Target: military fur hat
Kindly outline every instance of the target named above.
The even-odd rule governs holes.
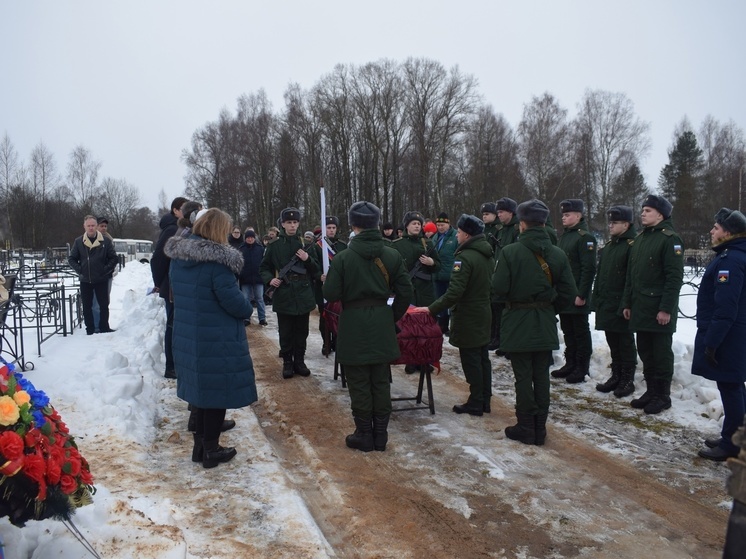
[[[357,227],[361,229],[378,229],[381,217],[381,210],[375,205],[366,201],[360,201],[353,204],[348,211],[348,222],[351,227]]]
[[[482,214],[487,213],[497,214],[497,209],[496,204],[495,204],[491,202],[488,202],[481,205],[480,211]]]
[[[607,217],[609,221],[623,221],[632,223],[634,221],[633,210],[631,207],[623,205],[616,205],[609,208],[607,212]]]
[[[512,199],[507,197],[503,197],[496,202],[496,209],[499,211],[506,211],[515,214],[517,209],[517,205],[516,201]]]
[[[566,199],[561,201],[560,208],[562,213],[573,212],[578,212],[582,214],[584,211],[584,202],[580,199]]]
[[[649,195],[643,203],[641,207],[651,207],[656,210],[662,215],[664,219],[670,219],[673,207],[671,203],[667,199],[662,196],[654,195]]]
[[[547,221],[549,214],[549,209],[542,201],[535,199],[526,201],[518,205],[516,213],[519,221],[535,222],[545,224]]]
[[[719,224],[723,229],[734,235],[746,232],[746,216],[738,210],[732,210],[724,207],[719,210],[715,216],[715,222]]]
[[[382,225],[382,229],[384,230],[388,230],[389,229],[393,230],[394,228],[393,224],[390,222],[386,222]]]
[[[280,222],[283,223],[287,221],[300,221],[301,217],[301,214],[299,209],[293,207],[289,207],[282,210],[280,216]]]
[[[325,225],[334,225],[338,227],[338,229],[340,225],[339,218],[335,216],[326,216],[326,221]]]
[[[473,215],[467,214],[462,214],[457,223],[457,228],[471,236],[475,236],[484,232],[484,222],[480,219]]]
[[[450,223],[448,216],[445,212],[441,212],[435,220],[435,223]]]
[[[421,225],[424,225],[424,218],[422,214],[418,212],[414,211],[408,211],[404,216],[402,224],[405,230],[410,222],[415,221],[419,221]]]

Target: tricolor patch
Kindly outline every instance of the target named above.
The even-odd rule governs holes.
[[[457,272],[460,271],[461,267],[461,261],[454,261],[453,269],[452,270],[453,272]]]
[[[591,251],[594,250],[594,244],[591,240],[590,242],[587,242],[587,250]]]
[[[727,283],[729,280],[729,271],[727,270],[723,270],[718,272],[718,274],[717,279],[718,283]]]
[[[680,245],[674,245],[674,251],[677,256],[683,255],[682,254],[682,246]]]

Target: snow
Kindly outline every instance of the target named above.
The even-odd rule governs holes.
[[[39,388],[46,392],[77,440],[80,450],[89,459],[94,479],[101,470],[110,476],[119,462],[100,464],[86,452],[86,447],[110,439],[109,453],[121,454],[155,478],[159,465],[156,449],[171,449],[163,433],[173,429],[176,440],[180,435],[171,424],[186,422],[186,405],[175,397],[175,384],[163,378],[164,362],[162,347],[165,315],[160,298],[146,294],[151,282],[149,266],[131,262],[113,279],[111,321],[116,333],[88,336],[80,329],[71,336],[54,338],[42,345],[42,356],[28,355],[36,367],[25,375]],[[184,453],[184,468],[162,474],[182,489],[165,498],[152,492],[147,479],[137,486],[115,492],[97,480],[93,504],[78,510],[73,522],[103,556],[188,559],[208,556],[214,534],[190,523],[202,501],[212,499],[211,486],[223,484],[228,494],[232,485],[241,485],[245,492],[239,506],[251,508],[253,521],[240,528],[240,539],[270,557],[270,542],[280,544],[288,538],[304,542],[304,549],[316,550],[309,556],[326,557],[335,555],[298,493],[294,490],[251,408],[228,415],[240,421],[245,436],[241,438],[241,455],[252,457],[230,469],[224,466],[208,471],[188,461],[191,441],[167,451]],[[693,341],[696,328],[693,320],[680,318],[674,343],[675,369],[672,390],[673,407],[665,413],[668,421],[709,435],[719,433],[723,409],[714,383],[690,374]],[[61,523],[50,520],[28,523],[22,530],[1,519],[0,539],[5,542],[5,557],[77,559],[90,556]],[[599,397],[593,387],[608,376],[609,355],[603,332],[593,331],[592,380],[577,388],[589,397]],[[484,454],[475,446],[465,444],[459,448],[483,464],[484,475],[502,481],[516,453],[502,463]],[[429,417],[421,431],[433,438],[463,440],[439,424],[438,415]],[[682,311],[693,317],[697,297],[682,296]],[[446,505],[469,517],[469,506],[461,499]],[[608,444],[608,452],[623,452],[612,444]],[[555,355],[555,361],[561,364],[562,348]],[[689,285],[681,293],[695,293]],[[640,379],[638,394],[645,389]]]

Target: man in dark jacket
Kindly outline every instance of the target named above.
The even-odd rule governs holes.
[[[440,270],[434,274],[434,279],[435,297],[438,298],[442,297],[448,289],[453,267],[454,258],[454,254],[459,243],[457,239],[456,230],[451,227],[448,216],[445,212],[441,212],[435,221],[437,232],[431,239],[439,256],[441,264]],[[446,308],[438,314],[437,319],[442,332],[446,335],[449,331],[449,309]]]
[[[239,278],[239,283],[242,291],[247,298],[255,303],[257,311],[260,326],[267,326],[264,298],[264,285],[260,274],[259,269],[264,253],[264,247],[256,242],[256,234],[254,230],[249,229],[244,234],[245,242],[238,248],[244,259],[244,263]],[[249,316],[244,322],[247,326],[250,322],[250,317],[253,312],[253,306]]]
[[[297,208],[290,207],[282,210],[280,220],[282,228],[277,239],[267,246],[260,267],[260,274],[263,282],[273,290],[272,307],[277,316],[280,342],[280,352],[283,359],[282,377],[286,379],[292,378],[294,374],[308,377],[311,373],[304,361],[309,330],[309,315],[315,306],[315,299],[312,286],[312,280],[318,273],[318,265],[314,257],[304,249],[304,244],[301,236],[298,232],[301,215]],[[278,276],[280,271],[295,258],[295,263],[282,280]]]
[[[697,299],[697,334],[695,340],[692,373],[717,382],[723,406],[724,416],[720,438],[705,440],[706,447],[698,452],[699,456],[719,462],[738,455],[740,449],[732,441],[733,435],[742,424],[746,413],[746,369],[744,365],[746,361],[746,251],[746,218],[740,211],[721,208],[715,216],[715,224],[709,233],[716,256],[708,266],[700,284]]]
[[[326,250],[330,263],[339,252],[347,248],[347,244],[337,238],[340,223],[338,217],[334,216],[326,216],[325,233],[324,239],[319,239],[316,243],[314,250],[316,260],[319,265],[319,272],[322,273],[323,257],[322,251]],[[332,334],[326,332],[326,320],[324,316],[325,304],[322,289],[322,280],[321,276],[314,281],[314,292],[319,313],[319,329],[322,339],[322,354],[326,356],[335,351],[336,345],[336,340]]]
[[[629,327],[628,321],[624,319],[622,304],[630,251],[634,243],[635,231],[632,207],[620,205],[611,207],[607,212],[610,239],[601,250],[594,284],[592,301],[596,320],[595,329],[604,331],[611,355],[611,375],[609,379],[596,385],[596,389],[605,393],[613,391],[616,397],[628,396],[634,392],[634,378],[637,361],[637,353],[633,334]]]
[[[649,195],[643,203],[641,218],[643,229],[636,237],[631,251],[623,300],[623,313],[636,337],[638,353],[643,365],[643,372],[646,382],[646,391],[640,398],[631,400],[632,408],[643,409],[648,414],[656,414],[671,407],[670,388],[673,375],[674,359],[672,348],[673,334],[676,330],[679,296],[683,280],[683,243],[673,228],[671,220],[672,204],[662,196]]]
[[[80,280],[80,289],[86,333],[90,335],[94,334],[95,328],[92,307],[94,293],[99,303],[100,310],[99,331],[103,333],[113,332],[109,324],[109,297],[108,284],[109,278],[113,273],[118,261],[115,249],[111,240],[99,232],[97,228],[97,220],[94,216],[88,215],[84,218],[84,225],[85,233],[74,242],[67,262],[78,275]]]
[[[517,241],[520,230],[519,221],[516,215],[517,207],[517,203],[509,197],[503,197],[496,202],[497,215],[499,223],[496,233],[497,242],[494,248],[495,254],[495,259],[499,260],[500,253],[503,248]],[[501,356],[506,354],[499,347],[500,337],[501,317],[505,306],[502,298],[493,294],[491,302],[493,315],[492,320],[493,342],[490,346],[496,346],[496,353]]]
[[[467,402],[453,407],[455,413],[482,416],[484,412],[490,412],[492,370],[487,347],[489,342],[489,326],[491,322],[490,297],[490,284],[494,266],[491,248],[484,236],[484,223],[476,216],[464,214],[459,219],[457,225],[457,238],[459,243],[454,256],[451,279],[446,293],[427,307],[414,308],[415,313],[428,311],[435,316],[444,309],[452,308],[452,331],[449,340],[452,346],[458,347],[462,366],[470,391]]]
[[[592,284],[595,275],[597,242],[594,236],[589,232],[587,223],[583,215],[584,203],[579,199],[567,199],[560,202],[564,232],[557,245],[567,254],[578,291],[575,298],[560,313],[560,322],[565,344],[565,365],[551,374],[556,378],[565,378],[570,383],[581,383],[589,373],[590,360],[592,353],[592,345],[589,320]]]
[[[549,213],[547,206],[537,199],[521,203],[517,209],[521,232],[518,242],[503,248],[494,273],[492,283],[493,291],[506,299],[502,322],[501,348],[510,353],[515,379],[517,425],[504,429],[508,438],[527,444],[543,445],[546,437],[546,424],[550,400],[549,366],[552,360],[552,350],[558,349],[559,343],[556,322],[556,312],[574,300],[577,292],[570,265],[564,251],[552,245],[544,226]]]
[[[347,446],[361,451],[384,450],[388,439],[387,428],[392,407],[390,394],[389,363],[400,355],[394,324],[404,315],[412,297],[412,286],[404,263],[397,251],[385,245],[379,230],[380,211],[374,204],[365,201],[353,204],[348,213],[349,223],[355,234],[347,250],[341,252],[333,259],[323,285],[323,296],[330,301],[341,301],[343,309],[340,316],[337,358],[344,366],[356,431],[345,439]],[[393,306],[388,306],[387,301],[392,291],[394,295]]]
[[[166,313],[166,328],[164,336],[164,348],[166,360],[164,377],[175,380],[176,375],[172,349],[173,325],[173,319],[174,309],[170,291],[169,271],[170,259],[164,252],[165,243],[176,233],[178,226],[178,220],[183,217],[181,210],[182,205],[188,201],[185,197],[175,197],[172,202],[169,213],[163,215],[159,223],[161,231],[150,262],[152,276],[154,284],[154,288],[164,300]]]

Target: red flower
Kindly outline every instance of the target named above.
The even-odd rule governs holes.
[[[90,472],[87,468],[87,464],[86,467],[81,470],[80,474],[80,478],[81,482],[87,485],[93,485],[93,478]]]
[[[64,452],[60,449],[56,447],[50,448],[50,453],[47,462],[46,480],[51,486],[59,483],[62,472],[62,464],[64,460]]]
[[[23,473],[30,479],[39,484],[39,493],[37,497],[38,500],[42,500],[46,499],[46,484],[44,478],[46,467],[44,459],[40,456],[34,453],[26,455],[23,469]]]
[[[38,444],[41,439],[41,433],[38,428],[34,427],[27,432],[24,438],[25,444],[26,447],[33,448]]]
[[[65,474],[62,474],[60,482],[61,488],[64,493],[69,495],[76,491],[78,486],[77,482],[73,476]]]
[[[19,458],[23,455],[24,445],[24,441],[18,434],[13,431],[3,431],[0,435],[0,454],[7,460],[14,460]]]

